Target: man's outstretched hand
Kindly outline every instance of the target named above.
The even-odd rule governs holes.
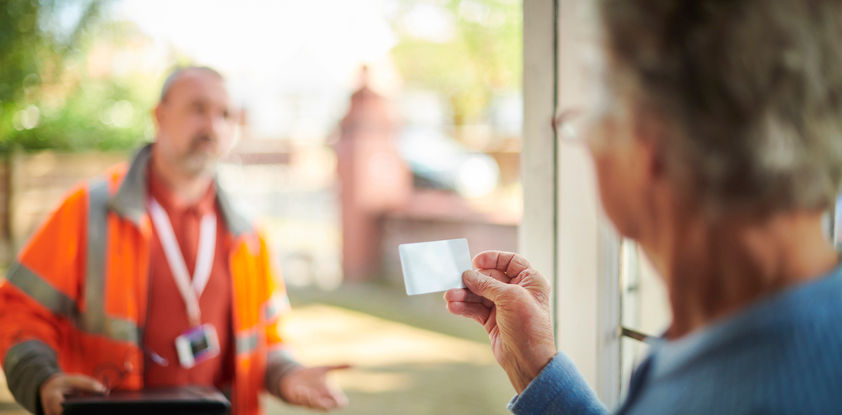
[[[477,270],[467,271],[462,275],[466,289],[454,289],[446,292],[444,298],[451,313],[471,318],[483,325],[489,336],[494,355],[507,374],[518,394],[535,378],[556,353],[550,316],[550,287],[548,281],[521,256],[513,253],[497,251],[485,251],[473,258],[473,265]]]
[[[282,377],[280,381],[280,392],[282,399],[291,404],[298,405],[320,410],[329,410],[341,408],[347,406],[348,400],[344,393],[329,382],[327,376],[331,371],[348,369],[351,365],[334,365],[332,366],[300,367]]]

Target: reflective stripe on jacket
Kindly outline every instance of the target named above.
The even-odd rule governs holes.
[[[60,371],[90,375],[114,388],[138,389],[143,387],[143,353],[141,348],[147,304],[149,245],[152,231],[146,209],[146,171],[152,146],[146,146],[138,152],[127,170],[125,166],[112,168],[106,176],[75,188],[32,237],[11,266],[6,280],[0,283],[0,353],[6,373],[21,373],[18,365],[34,352],[55,350]],[[265,240],[244,218],[235,212],[222,190],[217,190],[217,203],[235,243],[229,255],[232,279],[232,319],[235,338],[235,372],[231,399],[234,414],[260,414],[258,395],[264,388],[267,362],[284,358],[279,318],[289,307],[284,287],[272,264]],[[15,381],[25,383],[26,379],[9,379],[10,389]],[[34,400],[33,391],[25,391],[28,395],[24,400]],[[20,402],[29,409],[36,402]]]

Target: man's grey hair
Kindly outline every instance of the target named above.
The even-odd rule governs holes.
[[[600,10],[609,60],[612,64],[609,84],[619,93],[627,93],[638,108],[653,114],[668,127],[662,145],[667,154],[667,170],[693,202],[716,212],[739,210],[765,214],[783,211],[824,209],[832,203],[842,183],[842,46],[842,0],[600,0]]]
[[[176,81],[185,73],[195,71],[200,71],[209,73],[219,78],[220,80],[224,80],[224,77],[216,70],[210,67],[206,66],[190,65],[192,66],[180,66],[173,69],[165,80],[162,86],[159,101],[164,103],[170,90]]]

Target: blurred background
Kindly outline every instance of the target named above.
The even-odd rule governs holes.
[[[517,229],[522,213],[520,166],[522,115],[522,2],[517,0],[320,0],[298,1],[118,0],[102,1],[0,0],[0,263],[6,264],[71,186],[127,159],[136,148],[154,137],[150,114],[165,76],[178,64],[210,65],[227,77],[239,115],[238,145],[221,167],[219,180],[238,203],[265,227],[284,275],[293,307],[287,331],[302,360],[309,364],[348,362],[357,367],[336,377],[352,401],[342,414],[502,413],[514,392],[490,352],[484,331],[477,324],[447,314],[440,294],[405,296],[396,248],[400,243],[466,237],[473,254],[486,249],[517,250]],[[0,381],[0,413],[21,413]],[[269,413],[307,413],[268,399]]]

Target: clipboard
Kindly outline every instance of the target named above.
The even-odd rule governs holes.
[[[126,414],[130,415],[149,414],[161,415],[178,414],[195,414],[220,415],[228,413],[231,405],[227,398],[220,392],[214,388],[201,386],[186,386],[188,387],[146,389],[138,391],[114,391],[106,395],[88,395],[70,396],[62,403],[64,415],[87,414],[91,415],[108,414]]]

